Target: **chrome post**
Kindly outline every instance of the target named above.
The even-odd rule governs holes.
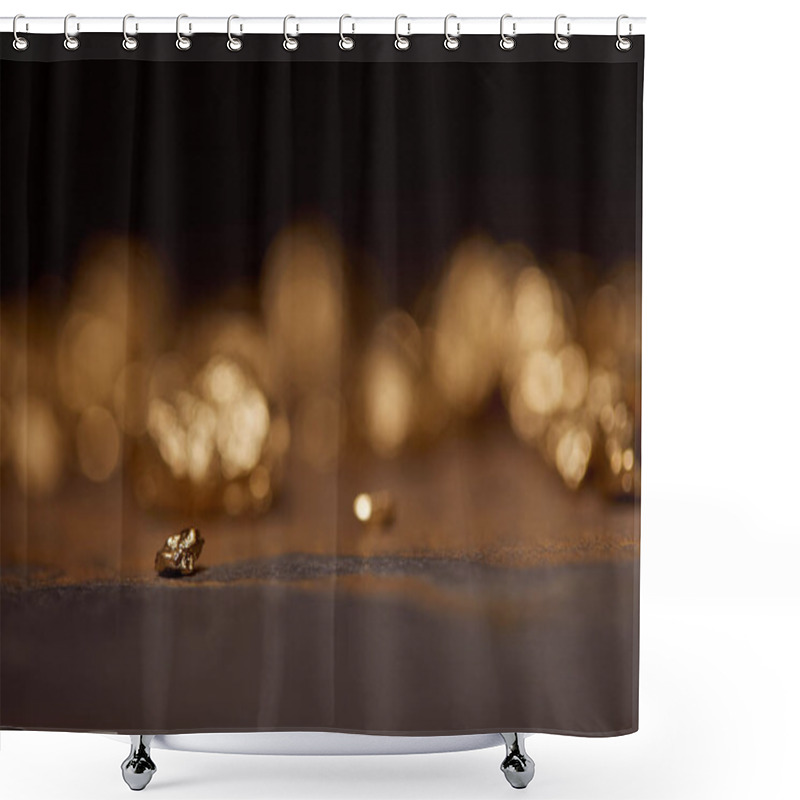
[[[517,789],[525,789],[534,776],[535,764],[525,750],[523,733],[501,733],[506,746],[506,756],[501,765],[501,769],[510,785]]]
[[[130,753],[121,766],[123,778],[128,786],[135,791],[139,791],[145,788],[149,783],[157,768],[150,755],[150,745],[154,737],[153,735],[130,735],[131,743]]]

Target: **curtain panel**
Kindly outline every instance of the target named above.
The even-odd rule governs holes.
[[[183,51],[172,34],[149,34],[128,50],[117,33],[84,34],[72,50],[61,36],[30,35],[24,51],[0,36],[0,132],[2,151],[0,626],[0,728],[147,733],[302,730],[418,735],[519,731],[601,736],[633,732],[638,726],[642,85],[644,37],[623,52],[609,36],[575,36],[563,51],[546,35],[521,36],[512,50],[499,47],[497,35],[463,36],[451,51],[438,35],[414,35],[404,50],[388,35],[354,35],[350,50],[335,36],[298,36],[294,51],[280,35],[245,36],[237,49],[224,34],[195,35]]]

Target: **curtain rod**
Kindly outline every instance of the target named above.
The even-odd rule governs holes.
[[[445,34],[445,17],[358,17],[346,15],[342,21],[337,17],[305,17],[292,15],[288,21],[290,35],[306,34],[396,34],[396,24],[402,36],[421,34]],[[617,35],[617,17],[573,17],[558,15],[558,30],[569,35]],[[461,35],[500,34],[500,17],[460,17],[451,14],[446,27],[451,33]],[[236,35],[259,34],[285,34],[285,17],[246,17],[234,17],[233,28]],[[70,34],[123,32],[123,17],[85,17],[70,15],[68,25]],[[504,29],[508,34],[554,34],[556,17],[518,17],[505,14]],[[128,34],[176,33],[176,17],[137,17],[129,15],[126,25]],[[65,34],[65,17],[28,17],[20,16],[17,21],[17,34]],[[184,35],[228,32],[228,17],[197,17],[182,15],[179,28]],[[626,36],[643,34],[646,20],[642,17],[624,17],[621,33]],[[13,32],[14,17],[0,17],[0,32]]]

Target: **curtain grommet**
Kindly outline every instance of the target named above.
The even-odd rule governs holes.
[[[499,44],[502,49],[508,51],[513,49],[516,45],[516,22],[512,21],[512,31],[511,35],[506,34],[504,29],[505,19],[513,19],[513,15],[509,14],[505,14],[501,16],[500,23],[500,40]]]
[[[70,34],[68,28],[69,20],[77,18],[75,14],[67,14],[64,19],[64,40],[63,44],[64,48],[70,51],[74,51],[78,49],[80,45],[78,37]],[[76,25],[76,32],[80,30],[78,22]]]
[[[458,49],[460,45],[460,22],[458,19],[456,14],[449,14],[445,17],[444,24],[444,37],[443,46],[448,50],[453,51]],[[456,19],[456,34],[454,35],[450,34],[448,30],[448,24],[450,19]]]
[[[19,35],[17,27],[18,20],[25,19],[24,15],[19,14],[14,16],[12,25],[13,39],[12,45],[15,50],[21,52],[27,50],[29,43],[28,39]],[[27,22],[26,24],[26,31],[27,29]]]
[[[630,38],[624,37],[621,34],[621,21],[630,18],[626,15],[621,15],[617,18],[616,27],[616,32],[617,40],[615,45],[619,52],[626,52],[630,50],[632,46],[632,42]],[[632,32],[632,25],[629,21],[628,26],[628,35],[630,36]]]
[[[179,14],[176,19],[176,48],[182,51],[186,51],[190,49],[192,45],[191,39],[181,33],[180,26],[181,20],[188,18],[188,14]],[[189,23],[189,31],[191,34],[191,23]]]
[[[408,19],[406,15],[400,14],[395,19],[395,40],[394,45],[397,50],[401,51],[405,51],[409,49],[411,45],[410,39],[411,35],[411,28],[410,23],[407,22],[407,32],[405,36],[400,35],[399,30],[399,21],[402,19]]]
[[[562,19],[567,19],[567,15],[560,14],[555,17],[554,26],[554,36],[555,34],[554,45],[555,49],[561,52],[568,50],[570,46],[571,24],[568,20],[566,28],[567,32],[565,36],[559,33],[559,21]]]
[[[232,21],[240,18],[236,15],[232,15],[228,17],[227,26],[227,34],[228,40],[226,44],[228,50],[232,52],[237,52],[241,50],[243,46],[243,42],[241,38],[234,36],[231,31],[231,25]],[[240,34],[242,29],[240,24]]]
[[[352,19],[352,15],[345,14],[340,17],[339,24],[339,48],[344,51],[351,51],[355,46],[355,39],[351,36],[346,36],[343,31],[344,19]],[[355,24],[351,22],[351,34],[355,32]]]
[[[123,48],[128,51],[132,51],[137,49],[139,42],[135,35],[133,36],[129,35],[127,31],[127,23],[129,19],[135,19],[134,14],[128,14],[123,17],[122,26],[122,32],[123,38],[121,43]],[[135,24],[135,30],[138,31],[138,24]]]
[[[283,47],[286,51],[293,52],[297,50],[299,46],[299,42],[296,37],[299,32],[299,25],[296,25],[296,36],[293,37],[288,34],[288,24],[289,20],[294,20],[297,18],[292,15],[287,15],[284,19],[283,30],[284,38]]]

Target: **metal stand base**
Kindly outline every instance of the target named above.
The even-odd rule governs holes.
[[[525,789],[534,776],[535,770],[535,764],[525,751],[523,735],[518,733],[502,733],[506,748],[506,756],[501,765],[501,769],[510,785],[517,789]]]
[[[150,747],[154,735],[130,735],[131,749],[129,755],[121,765],[123,779],[132,790],[140,791],[148,785],[157,768],[150,755]],[[501,769],[512,788],[525,789],[534,776],[535,768],[534,763],[525,750],[523,735],[518,733],[500,733],[506,745],[506,756],[501,765]]]
[[[131,748],[129,756],[121,765],[122,775],[127,785],[134,791],[139,791],[145,788],[149,783],[156,771],[156,766],[150,755],[150,745],[154,737],[153,735],[131,735]]]

